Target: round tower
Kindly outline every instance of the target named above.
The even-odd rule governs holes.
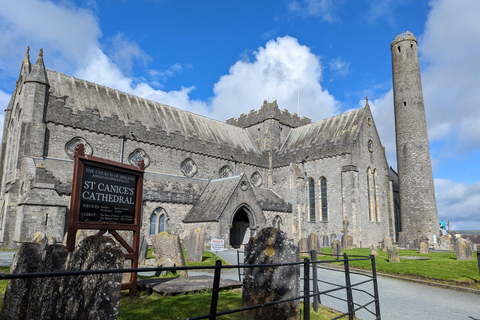
[[[397,158],[397,164],[399,185],[401,224],[408,242],[413,243],[413,240],[423,237],[427,237],[432,245],[433,235],[439,235],[438,220],[427,131],[417,46],[417,40],[412,33],[407,31],[396,35],[391,45],[393,81]]]

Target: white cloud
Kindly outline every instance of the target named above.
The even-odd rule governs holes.
[[[260,47],[254,54],[254,61],[237,61],[230,69],[229,74],[221,77],[214,87],[214,97],[212,103],[212,114],[215,118],[224,119],[233,116],[238,116],[240,112],[248,113],[252,109],[258,109],[261,105],[263,100],[270,97],[276,98],[280,108],[285,108],[293,112],[297,109],[298,88],[300,88],[300,115],[306,115],[314,120],[319,120],[338,113],[339,103],[326,90],[322,89],[320,82],[322,75],[322,68],[319,58],[311,52],[309,48],[299,44],[297,39],[286,36],[269,41],[264,47]]]
[[[480,229],[480,216],[478,213],[478,208],[480,208],[480,183],[470,185],[462,183],[457,183],[450,180],[437,178],[434,182],[435,183],[437,206],[439,220],[450,221],[451,223],[450,227],[454,230],[476,230]]]
[[[350,63],[347,62],[340,57],[333,59],[329,62],[330,69],[335,73],[333,74],[344,77],[350,73],[349,69]]]
[[[4,111],[7,107],[10,100],[11,95],[6,93],[1,90],[0,91],[0,141],[1,141],[3,133],[4,119]]]
[[[341,0],[293,0],[287,3],[287,9],[291,12],[302,15],[313,16],[318,16],[323,20],[327,22],[335,22],[339,19],[336,13],[337,7],[341,5],[345,1]]]
[[[112,47],[109,51],[111,54],[112,61],[121,68],[122,72],[129,74],[131,73],[133,65],[136,60],[140,60],[145,63],[152,59],[151,57],[143,51],[137,43],[129,39],[122,33],[117,33],[111,40]]]

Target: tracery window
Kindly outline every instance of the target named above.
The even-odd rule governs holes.
[[[313,222],[316,220],[315,203],[315,183],[313,179],[309,177],[308,181],[308,185],[309,205],[309,219],[312,223]]]
[[[322,221],[328,221],[328,209],[327,190],[327,181],[325,177],[321,177],[320,180],[320,185],[321,193],[320,191],[321,199],[321,207]]]

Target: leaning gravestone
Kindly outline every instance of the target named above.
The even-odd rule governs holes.
[[[388,261],[391,262],[396,263],[400,262],[400,259],[398,249],[397,247],[391,245],[387,248],[388,254]]]
[[[186,256],[186,260],[189,261],[201,262],[203,254],[205,237],[205,232],[201,231],[197,229],[198,230],[192,230],[188,244],[186,248],[187,252]]]
[[[175,263],[175,267],[186,267],[185,262],[181,245],[180,240],[178,236],[174,234],[170,234],[164,231],[155,236],[152,240],[152,243],[154,247],[154,254],[156,258],[157,262],[157,266],[161,267],[166,259],[171,259]],[[187,270],[179,270],[176,272],[182,276],[188,276]]]
[[[299,240],[298,246],[301,253],[307,253],[308,251],[308,242],[307,238],[303,237]]]
[[[420,241],[420,245],[419,254],[428,254],[428,247],[426,243],[422,241],[421,243]]]
[[[398,247],[403,248],[407,248],[407,240],[406,235],[403,231],[398,233],[398,240],[397,238],[398,243]]]
[[[335,239],[334,241],[333,239],[331,246],[332,252],[332,256],[339,257],[337,256],[342,255],[342,249],[341,244],[339,240]]]
[[[109,274],[104,274],[81,276],[64,277],[60,294],[63,302],[58,311],[58,318],[63,319],[107,319],[116,320],[118,315],[122,273],[111,273]],[[104,236],[89,236],[82,241],[69,256],[66,271],[89,270],[116,269],[123,269],[124,256],[121,250],[112,238]]]
[[[313,233],[311,233],[308,237],[307,241],[308,243],[308,252],[315,250],[316,252],[320,252],[321,251],[320,240],[317,234]]]
[[[382,251],[387,251],[388,249],[388,247],[392,246],[392,241],[390,237],[386,236],[385,236],[382,242]]]
[[[370,247],[370,254],[376,257],[377,255],[378,257],[378,253],[377,248],[373,243]]]
[[[140,238],[139,245],[138,264],[140,265],[144,265],[146,261],[148,254],[148,243],[144,235],[141,235]]]
[[[25,279],[13,279],[9,281],[5,294],[2,311],[0,314],[0,319],[28,319],[27,314],[29,307],[30,294],[32,290],[34,279],[30,278]],[[37,243],[25,243],[21,244],[14,257],[10,273],[15,274],[39,272],[41,269],[42,259],[42,252],[41,245]]]
[[[297,297],[299,294],[300,285],[299,281],[300,277],[300,268],[298,264],[294,266],[280,266],[265,268],[248,267],[244,269],[244,276],[242,294],[242,306],[245,307]],[[260,230],[256,237],[250,239],[245,249],[245,257],[244,262],[247,265],[262,264],[273,264],[299,261],[299,249],[292,242],[288,241],[285,233],[277,228],[270,227]],[[298,319],[300,315],[299,312],[299,300],[295,300],[270,306],[249,310],[242,312],[242,317],[246,319],[256,319],[260,320],[276,319]]]
[[[353,236],[346,234],[348,235],[343,235],[342,240],[342,248],[347,249],[353,249]]]
[[[473,253],[472,249],[471,242],[467,240],[462,238],[458,238],[455,242],[455,249],[457,260],[473,260]]]

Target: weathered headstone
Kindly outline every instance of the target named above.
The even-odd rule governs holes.
[[[182,248],[186,250],[188,246],[190,240],[191,234],[189,234],[181,241],[182,247]]]
[[[205,232],[197,229],[192,231],[190,235],[190,240],[187,247],[186,248],[187,252],[186,256],[186,260],[189,261],[201,262],[203,254],[205,237]]]
[[[308,237],[307,241],[308,243],[308,252],[314,250],[318,252],[322,251],[321,250],[320,241],[318,235],[314,233],[311,233]]]
[[[343,235],[342,240],[342,247],[345,249],[353,249],[353,236],[346,234],[348,235]]]
[[[398,247],[403,248],[407,248],[407,240],[406,235],[403,231],[398,233],[398,238],[397,243],[398,241]]]
[[[388,254],[388,261],[391,262],[396,263],[400,262],[399,251],[398,253],[398,248],[392,245],[391,245],[387,248]]]
[[[30,278],[28,279],[14,279],[10,280],[7,286],[4,299],[2,312],[0,314],[0,319],[27,319],[27,314],[29,307],[30,296],[34,279]],[[25,243],[21,244],[14,257],[10,273],[15,274],[39,272],[41,270],[42,258],[42,249],[40,244],[36,243]]]
[[[330,246],[330,242],[329,237],[328,235],[324,235],[323,238],[323,247],[328,247]]]
[[[152,240],[152,243],[154,247],[154,254],[156,258],[157,262],[157,266],[162,266],[164,260],[169,258],[174,262],[176,267],[182,267],[186,266],[181,246],[179,237],[174,234],[170,234],[164,231],[155,236]],[[179,270],[176,272],[182,276],[188,276],[187,270]]]
[[[378,256],[378,253],[377,248],[373,243],[370,247],[370,254],[376,256]]]
[[[265,268],[258,268],[252,267],[244,269],[244,275],[242,295],[242,306],[246,307],[295,297],[299,295],[300,283],[300,268],[298,264],[294,266],[281,266]],[[295,262],[299,261],[299,248],[287,240],[286,234],[282,231],[276,228],[271,227],[260,230],[255,238],[251,238],[245,249],[245,257],[244,262],[246,265],[261,264],[274,264],[286,262]],[[298,319],[300,315],[299,312],[299,300],[295,300],[284,303],[250,310],[242,312],[242,317],[246,319],[256,319],[260,320],[276,319]]]
[[[118,316],[118,312],[120,295],[122,273],[116,273],[114,274],[105,274],[69,277],[64,277],[62,284],[62,289],[60,293],[62,297],[62,304],[58,312],[59,318],[64,319],[109,319],[116,320]],[[121,250],[113,239],[105,236],[89,236],[82,241],[69,256],[67,266],[67,271],[86,270],[118,269],[123,268],[124,256]]]
[[[334,241],[333,239],[331,246],[332,251],[332,255],[335,259],[336,257],[337,256],[342,255],[342,249],[341,244],[339,240],[335,239]]]
[[[175,265],[174,261],[169,258],[168,258],[164,260],[163,261],[161,265],[156,265],[159,267],[167,268],[171,268],[175,267]],[[166,274],[170,271],[166,270],[161,270],[163,271],[157,271],[155,272],[155,276],[158,277]]]
[[[337,239],[337,235],[334,233],[333,232],[330,236],[330,246],[332,242]]]
[[[428,247],[426,243],[422,241],[420,244],[419,253],[422,254],[428,254]]]
[[[471,242],[467,240],[462,238],[458,238],[455,242],[455,249],[457,260],[473,260],[473,251],[472,249]]]
[[[138,263],[140,265],[144,265],[148,255],[148,243],[144,235],[141,235],[140,240],[139,246]]]
[[[390,237],[386,236],[385,236],[382,242],[382,251],[387,251],[389,246],[392,246],[392,241]]]
[[[298,246],[301,253],[302,254],[304,254],[308,252],[308,242],[307,238],[303,237],[299,240]]]
[[[447,237],[440,236],[438,239],[438,246],[440,250],[452,250],[454,249],[452,244],[451,243],[451,237],[445,236]]]

